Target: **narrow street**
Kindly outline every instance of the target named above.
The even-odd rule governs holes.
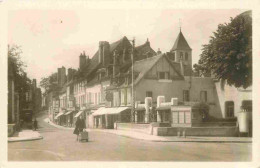
[[[11,161],[87,161],[250,161],[252,157],[252,143],[206,143],[174,142],[153,142],[133,139],[107,133],[93,131],[89,133],[90,141],[86,143],[85,142],[81,143],[77,142],[72,130],[59,129],[48,124],[43,121],[46,117],[46,114],[40,114],[38,119],[39,123],[39,131],[44,138],[41,140],[21,142],[8,143],[8,160]]]

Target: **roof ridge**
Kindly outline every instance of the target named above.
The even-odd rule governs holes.
[[[143,59],[135,61],[136,62],[146,61],[146,60],[150,59],[154,58],[153,59],[157,57],[162,56],[164,54],[160,54],[158,55],[157,55]]]

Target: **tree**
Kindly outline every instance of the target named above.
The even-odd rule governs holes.
[[[10,46],[8,46],[8,80],[9,82],[11,78],[14,80],[15,84],[15,90],[18,92],[22,92],[22,90],[26,90],[31,82],[31,81],[27,76],[24,69],[25,69],[26,65],[21,59],[22,50],[20,46],[14,45]]]
[[[230,23],[220,24],[217,30],[210,39],[209,44],[203,45],[202,52],[200,56],[199,64],[194,65],[195,71],[201,70],[201,74],[212,72],[218,80],[219,79],[226,80],[228,85],[233,85],[236,87],[241,87],[246,88],[252,85],[252,22],[251,11],[249,11],[238,15],[235,19],[231,18]]]
[[[58,91],[60,89],[58,85],[57,78],[57,73],[55,73],[51,74],[51,75],[47,77],[43,77],[40,82],[40,87],[44,88],[46,94],[47,93],[50,91]]]

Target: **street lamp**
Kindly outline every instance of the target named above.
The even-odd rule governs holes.
[[[135,103],[134,88],[134,55],[135,41],[135,37],[132,41],[133,45],[132,46],[132,102],[131,117],[131,121],[134,122],[135,120],[135,115],[134,117],[135,113]]]

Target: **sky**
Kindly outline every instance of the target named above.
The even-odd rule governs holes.
[[[30,9],[24,10],[12,10],[8,12],[8,42],[10,45],[15,44],[20,46],[23,51],[21,58],[27,65],[26,70],[29,78],[36,78],[39,84],[41,77],[46,77],[55,72],[57,72],[57,68],[63,66],[67,68],[79,68],[79,54],[84,51],[91,58],[98,49],[98,45],[99,41],[107,41],[111,43],[120,39],[125,36],[131,41],[134,37],[136,41],[136,46],[143,44],[148,38],[152,47],[156,52],[159,47],[162,52],[168,52],[172,47],[178,35],[181,25],[181,30],[192,50],[192,60],[193,64],[198,62],[201,53],[202,45],[208,43],[210,37],[217,28],[218,24],[230,22],[230,17],[234,17],[246,10],[239,10],[241,9],[203,10],[160,9],[92,9],[62,10],[43,10],[39,9],[35,10]]]

